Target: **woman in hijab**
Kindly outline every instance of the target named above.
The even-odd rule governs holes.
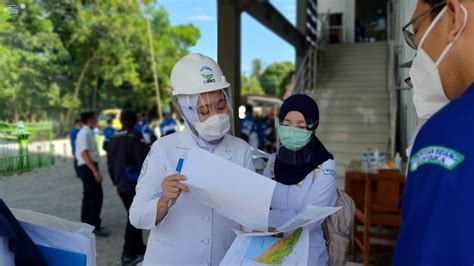
[[[279,141],[279,147],[276,154],[271,155],[264,171],[264,175],[278,182],[272,199],[269,222],[271,227],[278,227],[304,210],[308,204],[325,207],[331,207],[335,205],[337,196],[335,179],[336,175],[336,165],[333,157],[315,135],[315,131],[319,123],[319,113],[317,103],[308,96],[299,94],[291,96],[284,101],[276,124]],[[328,259],[325,242],[320,222],[310,225],[310,236],[309,265],[327,265]]]

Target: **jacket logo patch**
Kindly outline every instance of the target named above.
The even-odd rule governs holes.
[[[140,174],[138,178],[137,182],[141,180],[144,175],[146,174],[148,163],[148,161],[152,153],[152,151],[150,150],[147,156],[144,161],[141,169]]]
[[[452,149],[446,147],[440,146],[430,146],[420,150],[410,158],[410,172],[413,172],[423,165],[428,164],[433,164],[441,166],[448,170],[452,170],[464,161],[464,156],[460,153]]]
[[[326,175],[331,176],[335,178],[336,178],[336,171],[333,169],[323,169],[323,174]]]

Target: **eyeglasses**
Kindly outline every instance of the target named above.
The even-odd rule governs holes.
[[[293,127],[301,129],[309,130],[310,131],[314,130],[317,126],[319,122],[319,120],[318,120],[313,123],[307,125],[303,125],[299,123],[297,123],[295,124],[285,120],[281,121],[277,118],[275,118],[275,124],[278,125],[282,126]]]
[[[415,41],[416,37],[416,34],[412,31],[408,29],[411,26],[418,21],[430,14],[434,11],[443,7],[447,4],[446,2],[442,2],[435,5],[433,7],[414,18],[402,28],[402,32],[405,40],[409,47],[416,50],[418,49],[418,47]]]
[[[418,47],[415,41],[416,37],[416,35],[413,31],[409,30],[409,27],[423,18],[430,14],[434,11],[443,7],[447,4],[446,2],[442,2],[433,6],[433,7],[414,18],[402,28],[402,32],[405,40],[408,46],[414,50],[418,50]],[[403,81],[408,85],[409,88],[413,88],[413,83],[410,76]]]

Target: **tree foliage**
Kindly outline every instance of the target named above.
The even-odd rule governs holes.
[[[288,61],[284,61],[282,62],[276,62],[269,65],[265,68],[258,78],[263,89],[266,94],[275,96],[280,97],[285,93],[286,87],[290,82],[295,70],[294,64]]]
[[[26,10],[21,10],[15,19],[0,21],[0,119],[62,119],[72,102],[75,88],[79,87],[77,100],[74,106],[75,114],[87,109],[122,108],[133,108],[137,110],[151,110],[156,106],[156,102],[147,32],[146,18],[151,21],[153,47],[162,96],[166,95],[165,88],[169,86],[169,74],[174,63],[181,57],[188,53],[189,48],[195,45],[200,35],[199,30],[191,24],[172,26],[167,11],[162,7],[156,9],[156,1],[145,0],[129,1],[118,0],[98,1],[87,0],[79,1],[68,0],[62,1],[39,1],[30,0],[21,2],[26,5]],[[162,103],[167,105],[167,99],[163,97]],[[83,72],[83,80],[79,79]]]
[[[265,93],[259,82],[258,78],[256,76],[252,76],[248,77],[245,73],[242,73],[241,78],[241,95],[264,95]]]
[[[279,97],[282,97],[285,92],[287,86],[291,81],[294,74],[294,64],[288,61],[274,62],[264,68],[262,61],[259,59],[254,59],[251,64],[250,77],[246,73],[242,73],[241,78],[241,95],[267,95]]]

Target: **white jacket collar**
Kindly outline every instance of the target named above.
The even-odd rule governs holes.
[[[222,141],[223,142],[219,143],[214,151],[214,154],[218,155],[228,160],[232,159],[232,153],[236,148],[232,143],[232,139],[233,137],[229,135],[226,135]],[[189,149],[193,147],[197,147],[196,143],[187,131],[186,130],[177,134],[180,134],[179,138],[181,138],[181,141],[177,142],[176,147],[178,148],[185,149]]]

